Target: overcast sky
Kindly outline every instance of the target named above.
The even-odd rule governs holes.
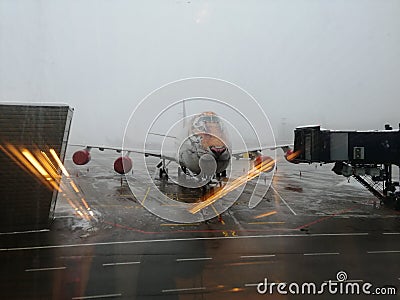
[[[171,81],[194,76],[216,77],[235,83],[251,93],[261,104],[271,121],[273,128],[283,136],[285,131],[292,132],[294,126],[319,123],[325,128],[338,129],[379,129],[388,121],[396,128],[400,118],[400,0],[343,0],[249,1],[217,0],[213,1],[147,0],[94,0],[79,1],[63,0],[0,0],[0,101],[31,102],[58,102],[67,103],[76,109],[70,138],[73,142],[118,144],[121,140],[126,123],[134,107],[150,92]]]

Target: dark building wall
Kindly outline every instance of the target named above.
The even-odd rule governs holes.
[[[73,111],[70,107],[66,106],[0,105],[0,203],[1,207],[0,232],[24,230],[31,230],[48,228],[50,221],[53,217],[57,192],[54,188],[50,188],[43,179],[30,173],[9,150],[11,146],[21,152],[24,148],[32,153],[39,151],[49,153],[49,149],[53,148],[63,162],[67,144]]]

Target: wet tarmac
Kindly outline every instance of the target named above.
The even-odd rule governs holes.
[[[137,169],[128,175],[130,184],[135,183],[134,194],[126,181],[112,170],[115,153],[93,151],[92,160],[87,166],[77,167],[67,158],[66,165],[79,193],[59,195],[54,222],[50,231],[0,235],[1,293],[3,299],[261,299],[267,297],[275,299],[305,299],[319,297],[325,299],[365,299],[365,294],[355,295],[344,290],[328,291],[327,282],[339,285],[372,283],[370,299],[399,299],[399,295],[376,295],[381,292],[392,293],[391,286],[398,290],[400,286],[400,231],[399,212],[381,205],[377,199],[356,182],[336,175],[331,171],[332,165],[295,165],[279,159],[271,187],[260,203],[251,210],[248,205],[256,181],[248,182],[238,200],[218,218],[196,223],[177,223],[161,219],[148,211],[141,205],[152,194],[144,175],[145,170]],[[198,201],[203,192],[183,189],[172,183],[155,180],[156,184],[173,202],[166,204],[173,210],[175,204]],[[301,293],[301,283],[314,283],[316,287],[315,296],[312,290]],[[266,281],[270,283],[264,295],[257,291],[257,285]],[[235,170],[241,170],[249,161],[233,161]],[[159,162],[155,159],[149,158],[149,171]],[[280,293],[277,289],[277,283],[286,283],[286,289]],[[300,291],[295,291],[295,284],[300,285]],[[341,280],[344,273],[348,280]],[[289,292],[290,283],[294,290]]]

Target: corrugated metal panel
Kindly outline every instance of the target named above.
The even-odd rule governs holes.
[[[41,181],[24,168],[9,150],[12,146],[20,153],[24,148],[33,153],[41,150],[48,153],[49,149],[53,148],[63,161],[68,139],[73,110],[67,106],[0,105],[0,145],[4,148],[0,148],[0,202],[2,213],[0,220],[0,232],[19,230],[27,230],[47,228],[53,215],[57,193],[54,189],[50,189]]]

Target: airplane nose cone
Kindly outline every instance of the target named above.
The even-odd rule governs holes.
[[[214,146],[210,146],[210,149],[211,151],[215,156],[217,158],[223,154],[226,150],[226,147],[224,146],[220,146],[218,147]]]

